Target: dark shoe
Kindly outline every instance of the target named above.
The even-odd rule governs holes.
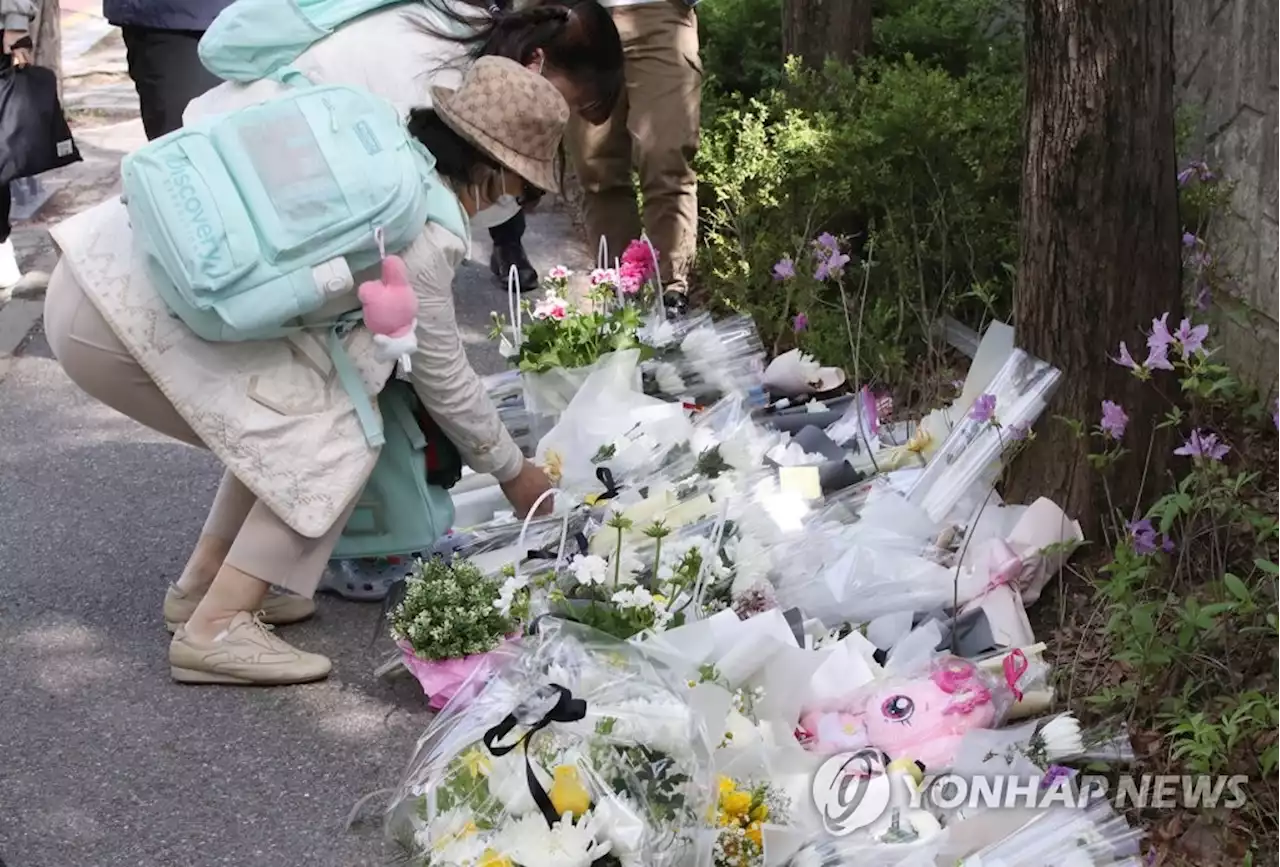
[[[505,285],[513,265],[517,268],[521,292],[529,292],[538,289],[539,276],[527,257],[522,244],[518,243],[495,245],[491,256],[490,267],[493,274]]]
[[[677,319],[682,318],[688,314],[688,302],[686,294],[682,292],[671,290],[664,292],[663,301],[666,313],[668,319]]]

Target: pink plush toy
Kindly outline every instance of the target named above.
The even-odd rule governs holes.
[[[802,714],[800,736],[809,750],[822,753],[836,753],[871,745],[893,758],[921,761],[930,772],[940,772],[952,765],[958,744],[970,729],[995,727],[1013,701],[1009,690],[968,661],[951,655],[936,659],[928,671],[914,678],[892,678],[871,684],[842,701]]]
[[[1001,714],[996,703],[996,685],[987,681],[977,666],[963,659],[948,657],[937,662],[927,676],[873,690],[863,705],[869,742],[893,756],[921,761],[929,771],[942,771],[953,763],[956,749],[964,734],[971,729],[993,727]]]
[[[408,281],[406,266],[400,257],[392,255],[382,259],[382,280],[362,282],[358,290],[358,296],[362,304],[365,324],[374,335],[376,357],[382,362],[390,361],[407,356],[417,348],[416,331],[417,299]]]

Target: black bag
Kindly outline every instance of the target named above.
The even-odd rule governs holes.
[[[0,71],[0,185],[6,185],[15,179],[33,176],[80,161],[81,156],[71,134],[58,98],[56,75],[52,70],[32,65],[21,68],[12,67],[11,59],[5,54]]]

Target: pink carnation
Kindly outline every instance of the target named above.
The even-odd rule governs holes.
[[[622,271],[627,272],[631,266],[642,282],[653,276],[654,264],[658,255],[656,249],[645,239],[639,239],[630,243],[621,257]]]
[[[618,286],[624,294],[631,295],[638,293],[652,271],[651,267],[647,270],[637,263],[624,261],[618,271]]]

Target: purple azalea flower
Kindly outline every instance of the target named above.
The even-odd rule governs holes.
[[[1189,166],[1178,173],[1177,178],[1178,186],[1183,187],[1196,175],[1196,169],[1194,163]]]
[[[789,256],[785,256],[774,265],[772,273],[775,279],[779,281],[783,281],[795,277],[795,267],[794,263]]]
[[[834,254],[839,252],[839,247],[837,238],[831,234],[824,232],[817,237],[814,242],[819,251],[818,255],[822,255],[823,250],[827,254]]]
[[[1029,429],[1027,425],[1021,424],[1014,424],[1005,429],[1005,434],[1006,438],[1011,441],[1016,442],[1026,440],[1029,434]]]
[[[1167,347],[1172,343],[1174,339],[1168,328],[1168,321],[1169,313],[1165,312],[1160,318],[1152,320],[1152,329],[1147,341],[1148,348],[1154,349],[1158,347]]]
[[[1182,242],[1183,246],[1188,248],[1195,247],[1201,240],[1194,234],[1190,232],[1184,232],[1182,236]]]
[[[996,406],[996,397],[991,394],[982,394],[975,401],[969,412],[969,418],[975,421],[982,422],[989,422],[994,418]]]
[[[806,313],[799,313],[794,318],[793,327],[795,332],[799,333],[808,329],[808,319]]]
[[[1179,346],[1184,359],[1188,358],[1192,353],[1202,352],[1204,341],[1208,334],[1209,328],[1207,324],[1192,326],[1189,319],[1184,318],[1173,336]]]
[[[1148,370],[1161,370],[1172,371],[1174,368],[1168,359],[1169,343],[1150,346],[1148,357],[1144,360],[1143,367]]]
[[[850,262],[850,257],[846,254],[836,251],[826,260],[825,264],[830,275],[838,277],[843,273],[844,267]]]
[[[1220,441],[1216,434],[1195,429],[1183,446],[1174,450],[1173,454],[1195,458],[1206,458],[1213,461],[1221,461],[1232,448]]]
[[[1208,310],[1211,302],[1211,288],[1206,284],[1201,285],[1193,302],[1195,307],[1199,311],[1203,311]]]
[[[1102,403],[1102,412],[1100,427],[1106,435],[1116,440],[1122,440],[1129,420],[1129,418],[1120,405],[1105,399]]]
[[[1140,367],[1133,358],[1125,342],[1123,340],[1119,345],[1119,352],[1118,356],[1112,359],[1114,362],[1132,370],[1136,370]]]
[[[1154,553],[1159,550],[1169,552],[1173,550],[1173,542],[1166,537],[1158,536],[1149,518],[1144,518],[1138,521],[1126,523],[1126,527],[1130,535],[1132,544],[1136,553],[1142,556],[1146,556]]]
[[[1055,764],[1051,764],[1046,770],[1040,785],[1040,789],[1046,789],[1051,787],[1059,781],[1064,779],[1069,780],[1076,774],[1075,770],[1065,766]]]

